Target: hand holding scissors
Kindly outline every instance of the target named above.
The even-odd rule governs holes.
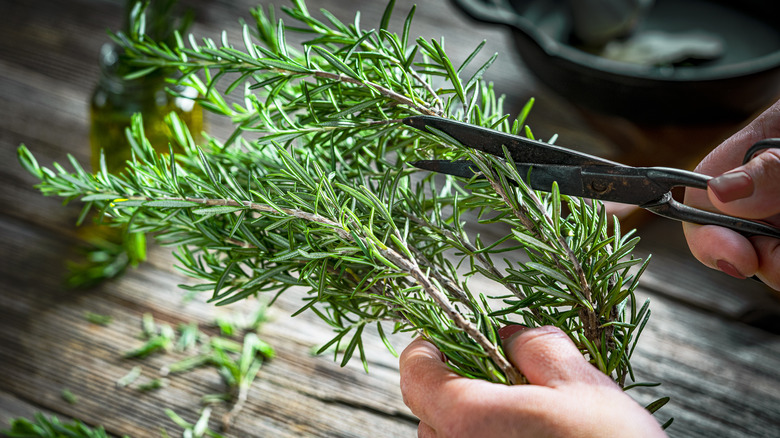
[[[681,169],[658,167],[633,167],[546,143],[452,120],[433,116],[415,116],[404,119],[404,123],[417,129],[424,130],[430,128],[445,133],[466,147],[504,158],[504,146],[514,161],[520,175],[528,175],[528,185],[535,190],[550,191],[555,181],[561,194],[621,203],[633,204],[664,217],[690,223],[724,226],[748,236],[761,235],[780,238],[780,228],[760,222],[694,208],[678,202],[672,197],[671,189],[675,187],[691,187],[705,190],[712,177]],[[466,178],[474,177],[478,171],[471,161],[424,160],[409,163],[419,168]],[[780,138],[760,140],[748,152],[747,160],[755,153],[768,148],[780,148]]]
[[[419,130],[444,133],[466,147],[504,158],[505,147],[515,164],[520,175],[528,175],[527,183],[535,190],[550,191],[555,181],[561,194],[636,205],[661,216],[691,224],[720,226],[733,230],[746,237],[765,236],[780,239],[780,228],[767,223],[698,208],[678,202],[672,197],[671,189],[675,187],[686,187],[706,191],[713,177],[703,174],[680,169],[661,167],[633,167],[561,147],[445,118],[430,116],[415,116],[404,119],[404,123]],[[478,171],[471,161],[424,160],[409,163],[419,168],[466,178],[474,177]],[[743,156],[743,163],[747,162],[756,154],[768,149],[780,150],[780,137],[757,140]]]

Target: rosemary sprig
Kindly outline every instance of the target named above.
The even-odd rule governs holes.
[[[478,64],[482,43],[458,66],[446,53],[443,40],[408,39],[414,8],[408,14],[400,34],[387,29],[394,2],[390,1],[377,30],[362,29],[358,18],[346,24],[324,10],[320,19],[311,14],[302,0],[282,9],[294,26],[277,19],[272,10],[253,9],[254,23],[242,25],[242,41],[235,46],[224,33],[221,42],[177,34],[173,45],[135,37],[138,29],[113,36],[131,62],[144,71],[179,69],[178,83],[198,89],[200,105],[231,120],[236,130],[225,142],[212,138],[197,146],[184,125],[173,115],[167,120],[182,153],[158,154],[145,138],[139,118],[129,134],[135,156],[120,176],[102,170],[93,176],[72,159],[73,170],[41,168],[26,147],[19,148],[21,163],[40,180],[41,193],[79,200],[135,232],[154,233],[159,242],[175,247],[180,270],[202,282],[189,290],[211,292],[210,301],[222,306],[262,294],[278,294],[295,285],[310,290],[300,311],[314,311],[335,330],[333,339],[321,348],[342,351],[344,365],[356,353],[367,367],[361,334],[374,325],[384,340],[388,324],[394,332],[421,332],[444,352],[452,369],[463,375],[497,382],[520,383],[523,379],[505,358],[496,330],[504,323],[520,322],[529,326],[552,324],[564,329],[594,365],[623,385],[634,374],[629,361],[649,314],[648,305],[637,302],[634,292],[646,263],[629,255],[639,239],[621,233],[618,221],[609,221],[601,205],[553,193],[536,193],[527,187],[508,157],[504,160],[469,151],[444,136],[411,131],[399,122],[405,116],[430,113],[514,133],[530,131],[524,123],[531,102],[513,122],[502,111],[503,100],[482,77],[495,59],[495,54]],[[404,163],[430,157],[472,159],[484,178],[465,181],[418,174]],[[472,211],[480,222],[506,226],[506,235],[492,243],[470,234],[462,217]],[[492,297],[470,291],[467,280],[479,274],[503,286],[508,293]],[[304,32],[312,38],[297,49],[287,45],[285,35],[289,32]],[[523,256],[494,261],[510,251]]]
[[[102,426],[91,428],[79,420],[67,421],[64,422],[55,416],[47,416],[41,413],[36,413],[33,418],[32,421],[21,417],[13,419],[10,424],[10,429],[0,431],[5,435],[13,438],[20,437],[63,438],[67,437],[82,438],[108,438],[108,435]]]

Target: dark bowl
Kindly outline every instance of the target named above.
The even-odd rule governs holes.
[[[693,0],[657,0],[636,30],[684,31],[697,29],[717,35],[724,43],[724,53],[720,58],[705,63],[673,66],[645,66],[608,59],[576,47],[572,42],[571,21],[566,0],[452,0],[458,8],[477,21],[511,27],[522,61],[540,81],[566,99],[580,106],[603,113],[620,116],[639,122],[664,123],[694,123],[742,120],[772,103],[780,94],[780,3],[768,0],[713,1]]]

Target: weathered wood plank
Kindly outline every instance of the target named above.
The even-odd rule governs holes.
[[[0,430],[4,430],[9,427],[12,420],[19,418],[32,419],[37,412],[49,416],[54,414],[52,412],[45,410],[40,407],[29,404],[17,397],[0,389]],[[64,422],[68,420],[64,418],[61,418]]]
[[[774,436],[780,425],[780,388],[777,384],[780,355],[780,340],[777,336],[743,324],[739,324],[661,297],[651,297],[652,316],[649,328],[644,332],[633,362],[639,380],[663,383],[661,387],[636,390],[636,398],[645,403],[662,396],[669,396],[673,399],[659,414],[660,418],[675,417],[675,422],[670,432],[670,436],[691,437],[722,436],[737,437]]]
[[[225,388],[213,368],[168,377],[167,388],[145,394],[131,388],[116,388],[115,382],[137,364],[144,368],[142,380],[158,377],[161,367],[180,359],[181,355],[156,355],[143,360],[122,359],[123,353],[139,346],[140,317],[150,311],[158,321],[172,325],[193,321],[205,326],[212,323],[217,314],[229,312],[197,300],[182,304],[183,294],[175,286],[183,278],[147,265],[120,280],[91,291],[61,291],[58,275],[40,277],[35,291],[20,279],[35,273],[35,261],[44,264],[58,260],[57,251],[68,245],[26,233],[22,224],[0,221],[3,235],[18,237],[6,239],[7,250],[18,256],[19,263],[3,264],[3,278],[11,279],[0,299],[3,316],[0,326],[0,388],[26,402],[95,424],[104,424],[111,432],[150,437],[159,426],[173,428],[162,409],[168,407],[193,420],[203,395],[224,392]],[[310,316],[291,320],[284,307],[295,308],[301,299],[292,293],[286,306],[276,306],[275,319],[260,335],[277,348],[278,356],[262,370],[244,411],[237,419],[233,436],[267,436],[263,430],[278,436],[360,436],[367,430],[378,436],[408,435],[416,423],[401,402],[397,379],[397,365],[376,336],[367,336],[371,374],[366,375],[357,363],[341,369],[328,357],[313,357],[308,353],[314,345],[327,339],[327,330]],[[103,327],[89,323],[85,317],[87,311],[114,317],[111,325]],[[78,403],[69,406],[60,396],[65,388],[80,398]],[[246,308],[246,304],[233,307]]]
[[[780,295],[760,282],[736,279],[698,263],[688,249],[680,224],[671,220],[659,219],[642,224],[637,234],[642,238],[636,255],[645,256],[652,253],[652,259],[643,279],[642,286],[656,294],[665,296],[696,307],[714,312],[727,318],[752,324],[770,331],[776,334],[780,333]]]
[[[17,299],[0,301],[4,309],[2,361],[12,369],[2,374],[14,382],[1,381],[2,386],[36,395],[36,404],[61,408],[60,390],[67,387],[82,399],[77,407],[63,412],[110,424],[115,413],[100,406],[108,399],[90,403],[96,393],[109,390],[111,403],[122,403],[124,395],[113,390],[113,382],[139,362],[149,378],[170,359],[160,355],[140,362],[121,360],[120,353],[138,345],[139,317],[143,311],[153,311],[159,320],[172,323],[194,320],[208,324],[214,309],[201,303],[180,306],[181,294],[173,288],[179,278],[152,268],[141,268],[125,278],[88,295],[58,296],[55,305],[47,295],[40,304]],[[671,395],[674,401],[661,414],[678,417],[672,436],[704,436],[711,432],[726,436],[759,436],[777,425],[780,396],[776,383],[780,349],[778,338],[750,327],[713,318],[711,314],[680,306],[661,298],[653,298],[653,317],[634,361],[639,379],[665,383],[658,389],[636,391],[646,403],[654,396]],[[292,294],[279,301],[276,320],[266,326],[262,336],[278,348],[281,355],[263,370],[245,413],[237,420],[236,434],[248,420],[251,427],[271,427],[265,421],[279,422],[276,427],[298,426],[284,433],[312,435],[311,424],[300,422],[301,402],[326,420],[333,409],[354,408],[357,399],[363,408],[390,418],[409,418],[396,394],[393,403],[371,393],[391,392],[397,380],[395,364],[377,340],[368,343],[368,357],[385,357],[378,366],[371,364],[371,374],[365,377],[357,363],[341,370],[327,358],[312,358],[306,353],[310,347],[327,339],[327,330],[305,314],[292,320],[283,316],[296,308],[299,297]],[[132,397],[124,412],[141,412],[144,425],[154,420],[166,425],[164,417],[151,412],[175,399],[174,408],[185,413],[194,408],[180,401],[197,399],[191,392],[217,392],[221,390],[217,376],[205,370],[177,379],[157,397]],[[85,310],[112,315],[115,321],[107,328],[90,326],[82,316]],[[63,368],[62,361],[88,365],[91,370]],[[258,420],[248,412],[271,412],[271,420]],[[15,345],[14,339],[33,339],[35,344]],[[26,235],[14,232],[21,237],[18,246],[31,242]],[[46,255],[32,253],[28,258],[46,261]],[[26,296],[22,290],[11,289],[12,297]],[[12,315],[27,314],[29,319],[16,320]],[[40,364],[34,373],[30,374],[30,363]],[[55,277],[41,283],[56,284]],[[123,422],[112,426],[119,428],[129,426]],[[18,357],[28,351],[27,361]],[[327,432],[331,426],[317,425]],[[295,403],[295,397],[309,397]],[[357,432],[366,426],[355,424]],[[750,376],[750,384],[745,384],[745,376]],[[314,413],[307,411],[308,422]]]

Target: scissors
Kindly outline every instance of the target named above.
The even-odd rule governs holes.
[[[403,119],[403,123],[416,129],[434,134],[443,133],[466,147],[504,158],[504,146],[515,163],[520,175],[528,175],[527,183],[532,189],[550,192],[555,181],[560,193],[571,196],[636,205],[663,217],[685,222],[726,227],[747,236],[761,235],[780,238],[780,229],[768,224],[695,208],[676,201],[672,196],[671,190],[675,187],[690,187],[706,190],[708,181],[713,177],[681,169],[661,167],[633,167],[558,146],[450,119],[433,116],[413,116]],[[418,168],[465,178],[473,178],[479,171],[475,164],[467,160],[422,160],[408,163]],[[749,161],[755,153],[767,148],[780,148],[780,138],[760,140],[747,151],[744,162]]]

